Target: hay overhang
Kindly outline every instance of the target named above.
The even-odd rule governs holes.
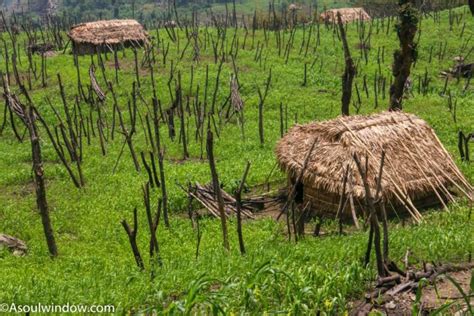
[[[107,48],[114,48],[122,46],[142,46],[148,42],[149,35],[141,24],[134,20],[102,20],[93,22],[83,23],[72,27],[68,35],[73,43],[73,47],[78,53],[87,52],[91,50]]]

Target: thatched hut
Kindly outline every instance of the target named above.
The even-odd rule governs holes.
[[[328,10],[320,14],[320,20],[327,23],[337,23],[337,14],[340,13],[341,17],[343,23],[347,23],[355,21],[368,21],[372,19],[367,12],[362,8],[341,8],[339,9],[334,9]]]
[[[72,42],[74,52],[80,55],[89,54],[94,54],[98,50],[100,51],[116,49],[123,47],[138,46],[142,46],[148,42],[148,34],[140,23],[134,20],[103,20],[101,21],[83,23],[72,27],[68,35]]]
[[[382,179],[381,199],[388,209],[400,210],[405,209],[416,219],[422,218],[417,209],[440,205],[452,199],[456,190],[472,198],[472,187],[463,176],[437,137],[433,130],[426,122],[414,115],[400,112],[386,112],[368,116],[354,116],[342,117],[327,121],[294,126],[279,142],[276,148],[277,159],[280,166],[288,175],[290,182],[298,189],[299,203],[310,204],[312,209],[326,213],[337,213],[342,193],[345,170],[349,170],[345,196],[351,196],[351,203],[344,211],[345,215],[354,214],[354,208],[361,209],[364,204],[365,194],[363,183],[354,160],[356,154],[364,165],[368,157],[368,180],[373,197],[377,186],[375,181],[380,168],[382,152],[386,152]],[[311,155],[307,153],[313,148]],[[301,179],[299,184],[295,179]]]

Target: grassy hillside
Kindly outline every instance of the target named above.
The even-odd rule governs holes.
[[[79,21],[84,20],[92,20],[101,18],[130,18],[134,17],[143,21],[147,21],[161,17],[168,12],[168,8],[172,8],[173,2],[150,0],[136,0],[132,1],[114,0],[102,0],[98,1],[84,0],[53,0],[58,14],[67,14]],[[226,1],[197,1],[177,0],[176,5],[181,15],[190,15],[193,9],[198,10],[202,15],[207,11],[212,10],[217,13],[221,13],[225,12],[225,5]],[[6,0],[0,3],[0,8],[7,12],[15,12],[19,13],[28,12],[43,12],[47,6],[48,0]],[[255,10],[260,11],[265,11],[268,7],[268,1],[262,0],[236,0],[236,8],[239,15],[246,14],[244,15],[253,14]],[[350,6],[354,5],[355,1],[345,0],[320,0],[315,3],[307,0],[295,2],[305,6],[317,4],[324,7]],[[277,8],[286,8],[291,2],[279,0],[274,2]],[[232,6],[232,0],[226,3],[230,9]]]
[[[165,167],[170,200],[171,228],[158,227],[158,236],[163,264],[151,281],[149,271],[140,271],[136,268],[127,237],[120,223],[125,218],[130,223],[134,206],[139,210],[139,245],[143,256],[147,259],[148,235],[141,187],[147,180],[146,172],[136,173],[127,147],[114,174],[113,169],[123,145],[122,136],[117,133],[114,141],[109,137],[106,156],[102,155],[98,137],[92,138],[89,146],[84,139],[83,169],[87,185],[82,189],[75,189],[42,128],[41,133],[49,206],[60,253],[57,259],[51,260],[47,254],[40,218],[36,210],[31,173],[31,149],[28,141],[19,144],[8,124],[0,137],[0,231],[25,240],[29,247],[29,255],[19,258],[1,250],[0,302],[14,302],[18,304],[49,303],[114,304],[119,311],[197,312],[250,313],[310,313],[343,314],[350,299],[361,294],[375,275],[374,267],[365,268],[362,263],[367,237],[367,232],[355,232],[338,237],[336,224],[329,220],[322,226],[327,236],[320,238],[307,237],[296,244],[286,240],[284,225],[269,218],[244,222],[244,236],[247,247],[247,256],[239,255],[234,219],[230,221],[231,252],[222,249],[219,221],[205,218],[201,222],[202,239],[199,257],[195,256],[196,234],[186,217],[187,197],[179,186],[191,182],[207,183],[211,180],[208,162],[201,159],[201,144],[194,139],[195,116],[186,115],[190,160],[182,161],[182,146],[177,139],[170,141],[166,125],[161,130],[165,151]],[[274,146],[279,138],[280,102],[287,108],[288,128],[294,124],[337,117],[340,113],[341,77],[343,70],[342,45],[333,29],[321,25],[319,45],[315,26],[309,38],[309,26],[297,28],[287,60],[278,50],[276,32],[250,31],[245,42],[245,30],[238,29],[239,50],[236,62],[245,106],[245,140],[236,121],[222,124],[215,146],[217,167],[224,189],[230,192],[237,186],[247,160],[253,162],[247,182],[250,188],[263,183],[275,164]],[[472,164],[460,162],[457,150],[457,130],[472,132],[474,125],[474,85],[463,80],[450,80],[443,96],[445,80],[439,77],[439,72],[452,66],[454,57],[473,49],[474,21],[466,6],[455,10],[458,18],[450,20],[448,11],[422,20],[418,60],[413,70],[413,95],[404,101],[405,110],[418,115],[429,122],[470,182],[474,180]],[[465,260],[474,248],[474,223],[467,204],[451,205],[449,212],[434,210],[426,213],[423,224],[412,225],[394,217],[390,224],[391,258],[399,264],[408,248],[413,254],[413,263]],[[183,51],[187,41],[185,31],[176,29],[180,41],[172,41],[163,29],[150,32],[161,41],[156,52],[157,71],[155,75],[158,97],[166,110],[171,102],[167,84],[173,72],[172,87],[179,71],[191,103],[198,96],[203,103],[206,70],[209,66],[209,91],[206,102],[211,104],[219,62],[215,63],[210,38],[218,37],[218,30],[202,27],[199,31],[200,49],[199,61],[194,61],[192,48]],[[399,46],[392,23],[377,20],[372,23],[372,36],[367,63],[358,47],[357,24],[348,24],[348,34],[352,53],[359,67],[356,83],[360,93],[361,113],[379,112],[388,108],[388,85],[391,74],[392,52]],[[47,88],[41,87],[41,77],[33,81],[30,93],[34,103],[52,127],[58,123],[46,98],[63,114],[56,73],[62,76],[69,107],[73,107],[77,90],[77,77],[72,56],[67,52],[47,59]],[[109,53],[105,75],[119,95],[119,103],[128,124],[127,106],[135,77],[132,50],[119,52],[120,68],[118,84],[114,80],[113,58]],[[260,146],[258,135],[258,87],[262,88],[271,69],[273,75],[264,109],[265,144]],[[144,117],[151,103],[152,93],[149,69],[140,68],[140,115]],[[216,97],[216,109],[220,108],[229,94],[229,79],[234,67],[230,58],[224,62]],[[140,122],[134,140],[137,152],[151,150]],[[374,89],[375,74],[379,72],[386,80],[385,99],[380,91],[376,108]],[[88,73],[91,56],[79,58],[81,80],[85,86],[89,84]],[[109,92],[102,111],[111,125],[113,103]],[[286,177],[277,170],[270,178],[274,189],[283,186]],[[28,63],[26,53],[19,53],[22,76],[26,79]],[[455,122],[448,108],[448,90],[457,104]],[[224,47],[231,48],[234,30],[230,28]],[[161,194],[158,188],[151,191],[153,208]],[[419,91],[419,84],[424,77],[430,81],[426,91]],[[98,69],[97,76],[101,87],[106,90],[104,75]],[[97,111],[80,102],[85,113],[91,111],[97,121]],[[285,44],[290,37],[290,29],[280,32]],[[308,71],[307,85],[302,85],[305,63]],[[33,56],[39,70],[41,57]],[[170,45],[165,64],[163,53]],[[363,91],[364,77],[367,84],[367,94]],[[2,101],[0,113],[5,113]],[[6,71],[3,61],[1,71]]]
[[[161,0],[135,0],[131,1],[117,0],[101,0],[97,1],[89,0],[5,0],[0,3],[0,8],[8,13],[14,12],[21,13],[33,13],[46,14],[48,6],[52,6],[54,13],[60,15],[66,15],[76,22],[116,18],[134,18],[143,22],[151,23],[159,19],[174,19],[173,1]],[[276,11],[286,10],[290,4],[296,4],[301,13],[308,14],[316,7],[320,11],[333,8],[362,6],[377,15],[388,12],[396,6],[396,2],[385,0],[300,0],[294,1],[282,0],[273,1]],[[181,18],[190,17],[194,10],[203,18],[207,18],[211,11],[215,14],[225,14],[227,5],[227,11],[232,11],[233,1],[207,0],[190,1],[186,0],[175,0],[176,6]],[[237,16],[251,16],[256,12],[267,12],[270,2],[266,0],[235,0]],[[467,4],[467,0],[430,0],[421,2],[425,10],[442,9]]]

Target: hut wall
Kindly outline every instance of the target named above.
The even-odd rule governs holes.
[[[110,51],[110,49],[117,50],[121,50],[122,48],[137,47],[142,47],[144,44],[144,42],[140,40],[138,41],[127,41],[123,43],[119,44],[107,45],[104,44],[100,45],[96,45],[91,43],[85,42],[81,43],[73,42],[73,50],[75,54],[80,55],[93,55],[97,53],[97,51],[101,52]]]
[[[96,53],[97,47],[98,46],[88,43],[73,43],[73,50],[75,54],[80,55],[91,55]]]
[[[327,215],[335,216],[337,213],[339,207],[340,197],[339,195],[334,194],[311,187],[305,186],[304,189],[304,204],[310,202],[313,210],[319,213]],[[360,201],[354,200],[355,207],[356,209],[356,213],[359,215],[362,210],[359,205],[361,204]],[[352,217],[350,207],[346,207],[343,213],[343,217]]]
[[[308,186],[304,186],[304,195],[303,204],[305,205],[309,202],[313,211],[328,216],[336,216],[339,207],[340,195],[331,193]],[[437,196],[433,193],[413,200],[414,205],[420,210],[431,208],[437,208],[441,206],[441,204]],[[389,214],[393,213],[392,206],[399,215],[403,216],[407,211],[403,205],[395,201],[391,201],[386,205],[386,209]],[[364,207],[365,201],[355,198],[354,199],[354,207],[357,215],[359,216],[365,212]],[[351,209],[348,203],[342,215],[345,218],[352,218]]]

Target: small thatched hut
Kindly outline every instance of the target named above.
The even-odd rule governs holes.
[[[355,21],[367,21],[372,19],[367,12],[362,8],[342,8],[338,9],[334,9],[328,10],[320,14],[320,20],[328,23],[337,23],[337,14],[340,13],[341,17],[343,23],[347,23]]]
[[[80,55],[89,54],[94,54],[97,50],[101,51],[122,48],[120,47],[143,46],[148,40],[148,34],[140,23],[134,20],[103,20],[100,21],[85,23],[73,26],[68,34],[73,44],[73,48],[74,52]]]
[[[287,172],[290,181],[298,190],[299,202],[310,203],[312,210],[328,213],[337,213],[343,188],[343,178],[347,169],[349,175],[346,188],[346,196],[351,196],[351,203],[344,211],[346,215],[355,213],[354,208],[361,209],[364,204],[365,192],[361,178],[354,160],[356,154],[364,165],[368,156],[368,181],[374,197],[377,185],[375,180],[379,172],[383,150],[386,155],[383,171],[381,197],[388,209],[406,209],[416,220],[421,217],[417,209],[443,204],[452,199],[455,194],[452,188],[472,198],[472,187],[463,176],[429,125],[417,116],[400,112],[386,112],[368,116],[354,116],[342,117],[327,121],[294,126],[277,144],[276,151],[278,162],[282,169]],[[313,152],[308,155],[314,142]],[[295,179],[302,179],[296,185]],[[306,160],[306,168],[302,170]]]

